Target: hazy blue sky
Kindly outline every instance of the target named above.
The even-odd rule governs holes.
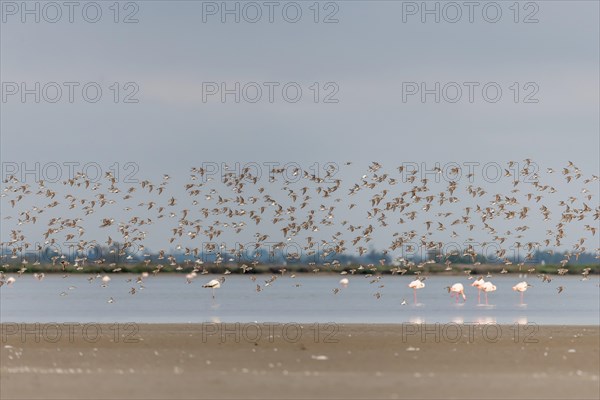
[[[421,15],[422,2],[345,1],[329,2],[275,2],[272,24],[265,2],[239,3],[240,23],[230,14],[221,22],[223,2],[161,1],[122,2],[116,24],[113,2],[99,2],[102,15],[97,23],[89,23],[97,11],[79,2],[70,24],[66,6],[57,22],[50,23],[57,11],[40,3],[40,23],[34,21],[35,15],[23,14],[21,2],[2,2],[1,47],[1,156],[3,162],[65,161],[96,162],[105,170],[114,163],[135,162],[139,167],[138,178],[160,179],[162,173],[187,176],[188,168],[209,161],[295,161],[306,167],[317,161],[368,163],[376,159],[392,169],[403,162],[478,162],[534,159],[542,168],[559,167],[571,159],[588,174],[599,173],[599,6],[597,1],[570,1],[504,2],[476,2],[470,23],[469,9],[460,2],[447,6],[445,2],[427,2],[427,7],[440,9],[440,22],[431,14]],[[231,94],[222,103],[219,94],[208,96],[206,82],[226,83],[229,88],[255,81],[263,89],[262,98],[254,104],[243,99],[236,104]],[[62,88],[62,97],[55,105],[46,99],[55,95],[51,86],[37,104],[32,94],[21,100],[21,83],[32,88],[56,81]],[[422,101],[420,94],[408,95],[406,91],[424,84],[431,89],[438,81],[445,89],[438,104],[431,93]],[[80,88],[91,81],[103,91],[97,103],[84,101]],[[284,100],[281,89],[289,81],[302,88],[302,97],[295,103]],[[489,84],[503,91],[498,102],[485,100],[481,87]],[[78,82],[72,104],[64,82]],[[124,96],[136,89],[137,104],[123,103]],[[277,82],[272,103],[265,82]],[[263,16],[255,23],[245,21],[255,16],[257,3]],[[113,101],[115,81],[120,84],[118,104]],[[303,13],[296,24],[286,21],[294,18],[298,7]],[[462,88],[462,96],[453,104],[456,85]],[[472,82],[474,98],[472,103],[465,82]],[[458,3],[462,17],[455,23],[448,21],[455,17]],[[138,23],[122,23],[127,14]],[[328,93],[337,103],[322,102]],[[319,88],[318,102],[314,101],[316,81]],[[256,94],[249,86],[246,99]],[[328,17],[339,22],[324,23]]]

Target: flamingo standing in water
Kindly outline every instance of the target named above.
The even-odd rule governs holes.
[[[492,282],[486,282],[481,286],[481,290],[483,290],[485,294],[486,305],[488,305],[488,292],[492,292],[497,290],[496,286],[491,283]]]
[[[417,298],[416,291],[417,289],[421,289],[425,287],[425,285],[423,281],[419,279],[417,279],[409,283],[408,287],[413,289],[414,299],[414,303],[417,304]]]
[[[215,299],[215,289],[217,289],[221,287],[221,283],[224,282],[225,279],[223,278],[218,279],[220,280],[214,279],[212,280],[202,286],[204,288],[211,288],[212,290],[212,298]]]
[[[459,300],[459,296],[462,295],[464,303],[466,300],[466,296],[464,292],[464,286],[460,283],[455,283],[455,284],[446,288],[451,295],[451,297],[456,297],[457,304]]]
[[[482,288],[482,286],[485,282],[483,278],[481,276],[471,284],[471,286],[476,287],[478,291],[478,303],[479,305],[481,301],[480,296]]]
[[[520,304],[523,305],[523,299],[524,293],[528,288],[532,286],[525,281],[522,281],[512,287],[513,291],[517,291],[520,292]]]

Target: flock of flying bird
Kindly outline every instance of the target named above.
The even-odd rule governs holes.
[[[382,278],[374,264],[347,269],[337,257],[354,252],[362,257],[374,243],[391,240],[384,253],[393,257],[392,274],[414,274],[417,278],[408,286],[415,291],[425,286],[424,266],[441,262],[447,272],[453,269],[451,259],[456,256],[470,258],[474,265],[481,250],[492,248],[493,258],[507,266],[515,262],[528,273],[536,274],[532,262],[537,251],[554,252],[549,248],[566,249],[557,274],[564,275],[569,271],[569,262],[588,252],[600,253],[597,236],[600,213],[597,199],[598,175],[587,176],[572,162],[557,170],[547,168],[543,173],[531,159],[519,163],[511,161],[503,168],[504,184],[475,185],[476,177],[457,165],[445,170],[435,166],[428,174],[401,166],[387,172],[375,161],[345,187],[338,167],[329,165],[322,174],[297,168],[271,168],[266,175],[248,167],[233,169],[226,166],[218,178],[201,167],[193,167],[182,187],[170,185],[175,179],[165,174],[160,182],[144,181],[124,184],[111,171],[95,181],[81,173],[55,183],[40,181],[30,184],[9,175],[2,183],[2,225],[11,227],[8,240],[1,242],[3,263],[22,263],[18,278],[27,271],[30,262],[24,254],[52,249],[51,260],[59,272],[69,265],[84,273],[87,265],[108,266],[116,273],[122,271],[119,262],[111,262],[106,254],[90,258],[90,248],[104,246],[114,259],[129,260],[134,252],[141,256],[150,273],[159,274],[167,263],[177,270],[187,272],[186,280],[189,284],[199,275],[208,273],[203,255],[207,250],[216,256],[214,263],[227,275],[236,267],[243,273],[250,272],[260,261],[261,249],[268,248],[270,255],[281,251],[289,263],[299,262],[301,256],[314,258],[309,264],[314,272],[325,271],[346,274],[362,270],[377,283]],[[154,232],[166,243],[153,260],[144,243]],[[471,284],[486,295],[497,288],[481,277]],[[527,231],[542,226],[546,232],[544,239],[531,240]],[[454,297],[465,297],[463,284],[457,283],[447,289]],[[224,276],[202,285],[215,291],[225,280]],[[0,272],[0,284],[14,285],[16,278]],[[445,244],[460,237],[464,245],[447,250]],[[530,285],[522,281],[512,288],[522,294]],[[273,284],[279,276],[272,275],[257,292]],[[436,257],[410,258],[421,251]],[[487,235],[490,241],[477,242],[470,234],[480,237]],[[233,237],[234,247],[218,242]],[[109,276],[96,275],[102,282],[108,284]],[[547,274],[537,274],[545,282],[551,282]],[[282,265],[279,275],[283,277],[288,270]],[[583,280],[588,278],[590,268],[583,271]],[[444,174],[458,179],[439,179]],[[142,289],[143,276],[136,280]],[[33,275],[41,281],[44,273]],[[96,240],[104,232],[107,239]],[[346,277],[339,284],[347,285]]]

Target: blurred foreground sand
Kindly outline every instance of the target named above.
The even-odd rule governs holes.
[[[2,324],[2,347],[0,353],[0,399],[185,399],[216,398],[411,398],[431,399],[452,398],[561,398],[600,398],[600,327],[541,326],[536,332],[533,328],[515,330],[515,326],[413,325],[374,325],[348,324],[335,326],[290,325],[285,330],[283,325],[207,324],[139,324],[136,332],[132,326],[120,325],[118,335],[115,325],[95,325],[82,337],[82,326],[62,329],[60,339],[55,339],[57,329],[41,326],[22,336],[23,326]],[[36,343],[36,329],[40,332]]]

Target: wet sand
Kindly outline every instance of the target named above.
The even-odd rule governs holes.
[[[352,324],[338,325],[226,324],[164,324],[116,325],[64,326],[2,324],[2,339],[0,355],[0,399],[176,399],[225,398],[407,398],[415,399],[468,398],[556,398],[600,398],[600,328],[580,326],[516,326],[416,325],[370,325]]]

